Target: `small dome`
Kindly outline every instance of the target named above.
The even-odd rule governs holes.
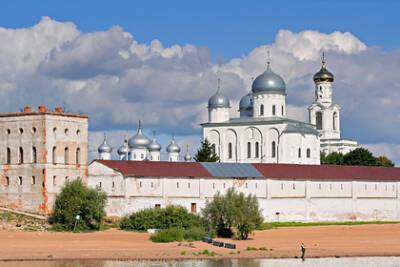
[[[248,110],[252,110],[253,108],[253,104],[252,95],[253,94],[249,93],[247,94],[241,98],[239,105],[239,110],[241,111]]]
[[[98,148],[98,152],[101,153],[111,153],[112,151],[112,147],[108,145],[106,140],[106,136],[104,133],[104,138],[103,142]]]
[[[151,143],[151,140],[144,135],[142,131],[141,123],[139,121],[139,127],[135,136],[131,137],[128,141],[128,144],[129,148],[136,148],[147,149],[149,144]]]
[[[314,82],[325,82],[325,81],[329,82],[333,82],[334,80],[334,75],[326,69],[326,66],[324,58],[322,62],[322,66],[321,68],[318,72],[314,74],[313,78]]]
[[[278,75],[271,70],[269,63],[268,64],[266,71],[257,77],[254,81],[252,85],[252,92],[255,93],[269,93],[282,94],[286,94],[286,86],[284,80]]]
[[[150,143],[148,147],[149,151],[161,151],[161,145],[157,142],[155,138],[154,137],[151,143]]]
[[[219,92],[219,90],[212,96],[211,96],[208,102],[208,108],[215,108],[219,107],[226,108],[230,108],[230,103],[229,99]]]
[[[129,151],[128,142],[125,138],[124,143],[124,144],[119,147],[117,151],[118,155],[126,155]]]
[[[187,162],[191,161],[192,158],[191,158],[190,154],[187,153],[186,155],[185,153],[184,160]]]
[[[168,145],[166,149],[168,153],[180,153],[181,149],[177,143],[176,143],[175,139],[172,139],[171,143]]]

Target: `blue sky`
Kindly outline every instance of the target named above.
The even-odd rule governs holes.
[[[231,100],[233,113],[237,111],[237,101],[250,90],[250,77],[259,75],[265,68],[266,51],[271,49],[273,70],[284,78],[287,84],[288,116],[307,122],[307,109],[314,97],[312,76],[320,67],[321,50],[326,50],[329,70],[335,74],[334,99],[342,108],[341,115],[342,137],[355,139],[378,155],[387,155],[400,164],[400,75],[400,40],[398,36],[400,1],[371,1],[365,0],[331,1],[116,1],[85,0],[79,1],[28,1],[3,1],[0,11],[0,97],[3,101],[0,112],[16,111],[24,105],[36,106],[44,104],[50,107],[62,105],[73,111],[82,111],[90,116],[90,143],[94,152],[105,131],[109,134],[111,144],[117,148],[122,142],[122,137],[134,135],[138,119],[142,120],[148,135],[156,129],[164,148],[174,134],[182,146],[190,145],[192,153],[197,148],[201,135],[199,124],[207,119],[206,104],[209,97],[215,92],[217,77],[222,79],[222,90]]]
[[[381,46],[387,49],[397,49],[400,45],[400,38],[398,38],[400,1],[392,0],[342,0],[328,1],[324,0],[264,1],[182,1],[175,0],[163,1],[128,1],[119,0],[111,1],[93,0],[75,1],[39,0],[34,1],[14,0],[3,1],[0,13],[0,24],[4,27],[19,28],[34,25],[44,15],[59,21],[73,21],[83,32],[105,30],[114,25],[120,25],[127,31],[133,33],[137,40],[147,43],[156,38],[167,46],[178,43],[183,44],[189,43],[199,46],[208,46],[214,60],[228,59],[247,53],[256,46],[272,42],[280,29],[288,29],[295,32],[305,30],[317,30],[322,32],[343,31],[349,31],[369,45],[376,46]]]

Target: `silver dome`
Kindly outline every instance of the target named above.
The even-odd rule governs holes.
[[[191,161],[192,158],[190,154],[189,153],[189,145],[186,145],[186,153],[184,157],[184,160],[187,162]]]
[[[257,77],[254,81],[252,85],[252,92],[255,93],[269,93],[282,94],[286,94],[286,86],[284,80],[278,75],[271,70],[270,66],[269,62],[266,71]]]
[[[129,151],[128,142],[125,138],[123,145],[121,145],[117,151],[118,155],[126,155]]]
[[[104,134],[104,138],[103,142],[98,148],[98,152],[101,153],[111,153],[112,151],[112,147],[107,144],[107,140],[105,139],[107,139],[106,134]]]
[[[253,108],[253,104],[252,95],[253,94],[249,93],[247,94],[241,98],[239,105],[239,110],[241,111],[248,110],[252,110]]]
[[[190,160],[192,159],[190,155],[191,154],[185,154],[184,159],[186,162],[192,161]]]
[[[176,143],[175,139],[172,139],[171,143],[168,145],[166,149],[168,153],[180,153],[181,149],[177,143]]]
[[[208,102],[208,108],[216,108],[220,107],[225,108],[230,108],[230,103],[229,99],[219,92],[219,90],[212,96],[211,96]]]
[[[155,136],[155,132],[153,132],[153,138],[151,142],[148,147],[149,151],[161,151],[161,146],[157,141]]]
[[[144,135],[142,131],[141,123],[139,120],[139,126],[136,135],[132,137],[128,140],[128,144],[129,148],[136,148],[147,149],[149,144],[151,143],[151,140]]]
[[[230,102],[228,98],[222,94],[220,92],[220,79],[218,79],[218,88],[216,93],[209,98],[208,104],[208,108],[230,108]]]

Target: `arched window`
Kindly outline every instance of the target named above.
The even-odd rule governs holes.
[[[258,158],[259,158],[259,142],[256,142],[255,145],[255,157]]]
[[[80,164],[81,159],[80,158],[80,149],[79,146],[76,150],[76,164]]]
[[[56,164],[56,147],[54,146],[52,150],[52,163],[55,164]]]
[[[7,148],[6,155],[6,162],[7,164],[11,164],[11,150],[8,146]]]
[[[36,147],[32,147],[32,161],[33,163],[37,163],[37,152]]]
[[[23,154],[23,148],[21,147],[19,147],[18,158],[19,161],[18,161],[21,165],[24,161]]]
[[[276,115],[276,107],[274,104],[272,107],[272,115]]]
[[[281,115],[284,116],[284,106],[282,104],[281,111]]]
[[[334,112],[333,115],[333,130],[337,130],[338,126],[337,128],[337,121],[338,117],[336,112]]]
[[[298,158],[301,158],[301,148],[298,148]]]
[[[262,103],[260,106],[260,115],[263,116],[264,114],[264,106]]]
[[[6,178],[6,184],[4,185],[9,186],[10,184],[10,180],[8,176]]]
[[[228,143],[228,158],[231,159],[232,159],[232,143]]]
[[[271,145],[271,157],[274,158],[276,157],[276,143],[274,140]]]
[[[215,154],[216,149],[215,148],[215,144],[213,144],[211,145],[212,153]]]
[[[69,162],[69,151],[68,147],[65,147],[64,152],[64,164],[68,164]]]
[[[307,156],[307,158],[310,158],[311,156],[311,151],[309,147],[306,152]]]
[[[247,158],[251,158],[251,144],[249,141],[247,144]]]
[[[322,113],[320,112],[316,112],[316,126],[317,130],[322,130]]]

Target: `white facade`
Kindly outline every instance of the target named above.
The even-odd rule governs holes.
[[[234,188],[238,191],[247,194],[252,194],[257,196],[265,221],[339,221],[362,220],[400,220],[400,181],[380,181],[378,176],[375,180],[344,180],[306,179],[302,180],[257,178],[247,179],[224,178],[154,177],[125,177],[119,172],[97,162],[93,162],[89,167],[90,178],[88,182],[91,187],[100,187],[108,194],[107,211],[108,216],[122,216],[145,208],[162,207],[169,205],[180,205],[198,214],[208,201],[218,192],[223,194],[229,188]]]
[[[220,89],[208,100],[209,121],[203,124],[203,139],[207,139],[215,148],[215,152],[219,157],[221,162],[242,162],[253,163],[257,162],[274,163],[320,164],[320,150],[318,134],[314,125],[286,118],[286,86],[282,78],[271,70],[270,64],[268,63],[267,70],[256,78],[252,85],[252,92],[246,95],[241,99],[239,108],[240,118],[231,118],[221,115],[216,121],[213,116],[214,110],[229,110],[230,106],[228,98],[221,94]]]
[[[240,118],[229,118],[230,100],[220,92],[220,87],[208,102],[209,121],[202,124],[203,130],[203,139],[207,139],[215,148],[215,152],[222,162],[243,162],[252,163],[256,162],[273,163],[320,164],[320,151],[328,154],[332,152],[339,152],[345,154],[358,147],[357,141],[341,139],[340,132],[340,107],[332,101],[332,91],[333,75],[326,70],[325,60],[320,71],[314,75],[315,87],[315,101],[309,108],[309,123],[292,120],[286,117],[286,86],[283,79],[272,71],[269,62],[266,71],[257,77],[253,82],[251,92],[242,97],[239,106]]]
[[[345,139],[341,139],[340,128],[340,106],[332,101],[334,76],[326,68],[326,64],[323,58],[322,67],[320,71],[314,75],[315,89],[315,102],[308,108],[309,112],[309,122],[314,125],[316,125],[319,135],[321,146],[321,152],[328,154],[334,152],[345,154],[358,147],[357,141]]]

